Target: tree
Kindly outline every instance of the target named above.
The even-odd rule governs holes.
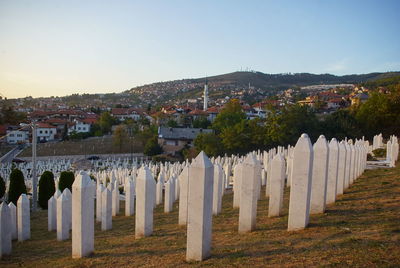
[[[150,139],[146,142],[144,149],[144,154],[148,156],[151,156],[160,154],[163,152],[162,147],[158,144],[157,137],[154,137]]]
[[[229,128],[246,119],[246,116],[242,109],[241,105],[237,99],[233,99],[228,102],[217,116],[212,125],[212,128],[216,130],[219,134],[224,128]]]
[[[243,120],[231,127],[222,129],[222,132],[220,133],[220,137],[222,141],[225,151],[231,154],[239,153],[240,154],[246,153],[250,148],[251,133],[247,130],[247,121]]]
[[[54,195],[55,191],[55,187],[54,176],[52,172],[50,171],[45,171],[41,176],[39,182],[39,192],[38,194],[39,204],[41,208],[46,209],[48,208],[48,200]]]
[[[0,175],[0,199],[3,198],[4,194],[5,194],[6,188],[5,183],[2,177]]]
[[[205,117],[202,117],[198,118],[194,120],[193,121],[192,126],[193,124],[193,128],[200,128],[207,129],[211,124],[211,122]]]
[[[109,112],[103,112],[100,117],[99,122],[99,123],[101,130],[104,134],[107,134],[111,132],[111,128],[113,124],[114,124],[116,120],[113,118]]]
[[[169,121],[168,119],[167,126],[170,127],[175,128],[179,125],[178,124],[175,120],[171,119]]]
[[[321,122],[321,128],[323,132],[327,139],[335,138],[342,141],[345,137],[355,139],[353,138],[359,137],[363,135],[360,124],[359,123],[354,116],[349,110],[341,109],[327,116],[324,121]]]
[[[119,146],[119,151],[120,153],[122,149],[122,145],[126,143],[128,139],[128,134],[126,130],[126,126],[124,125],[118,125],[115,130],[113,136],[113,141],[115,145]]]
[[[193,142],[197,152],[203,151],[209,156],[214,156],[222,155],[224,151],[224,149],[221,140],[218,136],[213,133],[202,133],[198,135],[197,136]]]
[[[58,187],[61,192],[63,192],[65,188],[68,188],[72,193],[72,185],[74,181],[74,173],[71,171],[63,171],[62,173],[61,171],[59,182],[59,187]]]
[[[12,202],[16,205],[19,198],[21,194],[26,194],[27,192],[24,180],[24,176],[22,172],[18,169],[13,169],[10,175],[10,182],[8,194],[8,202]]]

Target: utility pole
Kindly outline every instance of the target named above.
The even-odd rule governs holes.
[[[34,121],[31,126],[32,128],[33,133],[32,136],[32,165],[33,163],[32,170],[32,211],[36,211],[37,207],[37,188],[36,159],[37,139],[36,123]]]

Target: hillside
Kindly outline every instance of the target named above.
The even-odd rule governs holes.
[[[268,201],[263,194],[258,206],[257,229],[253,233],[238,234],[238,210],[232,208],[232,193],[228,193],[224,196],[222,213],[213,218],[212,251],[209,259],[201,263],[185,263],[186,237],[186,228],[178,226],[177,202],[172,213],[163,213],[162,205],[156,208],[154,216],[154,232],[152,236],[141,239],[134,239],[134,217],[117,216],[113,218],[113,229],[109,231],[100,231],[100,224],[95,224],[95,254],[89,258],[71,259],[71,239],[57,243],[55,232],[47,232],[47,211],[41,211],[32,215],[32,239],[22,242],[13,242],[13,254],[0,261],[0,267],[204,267],[314,267],[318,266],[391,267],[400,267],[400,230],[399,226],[400,204],[400,165],[392,169],[385,168],[366,171],[337,201],[334,205],[329,205],[325,213],[311,216],[309,227],[302,231],[294,232],[287,232],[288,188],[285,189],[283,217],[267,218]],[[121,201],[121,211],[124,211],[123,204]]]
[[[276,92],[276,91],[294,87],[323,84],[343,84],[348,83],[352,84],[373,81],[378,79],[392,77],[400,74],[400,72],[357,74],[338,76],[330,74],[313,74],[309,73],[281,74],[267,74],[260,72],[234,72],[226,74],[208,77],[207,78],[210,94],[215,94],[221,96],[232,94],[232,92],[243,90],[247,93],[256,94],[263,96],[267,96]],[[206,77],[193,79],[186,79],[155,83],[137,87],[125,91],[142,100],[158,103],[164,103],[175,100],[201,97]]]

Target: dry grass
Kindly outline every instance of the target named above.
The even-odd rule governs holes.
[[[173,213],[164,214],[160,206],[155,211],[154,234],[150,237],[134,240],[134,217],[117,216],[113,220],[113,230],[104,232],[99,230],[99,224],[96,223],[95,254],[89,258],[71,259],[71,240],[57,243],[55,232],[48,232],[46,212],[42,210],[32,217],[32,240],[21,242],[14,242],[12,255],[0,262],[0,267],[185,267],[189,266],[230,267],[273,267],[277,266],[294,267],[329,266],[382,267],[400,267],[400,167],[393,169],[383,169],[366,171],[337,201],[334,205],[328,207],[325,214],[311,216],[309,228],[296,232],[287,232],[288,190],[285,194],[284,217],[267,218],[267,208],[268,202],[264,196],[258,206],[257,231],[246,234],[237,234],[238,210],[232,208],[232,193],[227,193],[224,197],[222,214],[213,218],[213,226],[212,257],[202,263],[185,263],[186,237],[186,229],[177,226],[178,216],[176,203]]]
[[[95,137],[87,139],[72,141],[51,142],[45,143],[39,143],[37,146],[37,156],[50,156],[73,155],[88,155],[107,154],[134,153],[143,152],[143,147],[141,143],[132,138],[124,143],[121,148],[113,143],[112,137]],[[32,148],[28,147],[22,152],[17,157],[30,157],[32,154]]]

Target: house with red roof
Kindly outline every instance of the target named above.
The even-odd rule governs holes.
[[[51,141],[55,140],[55,139],[57,132],[57,127],[49,124],[48,123],[38,122],[36,125],[36,132],[38,141],[41,142]]]

